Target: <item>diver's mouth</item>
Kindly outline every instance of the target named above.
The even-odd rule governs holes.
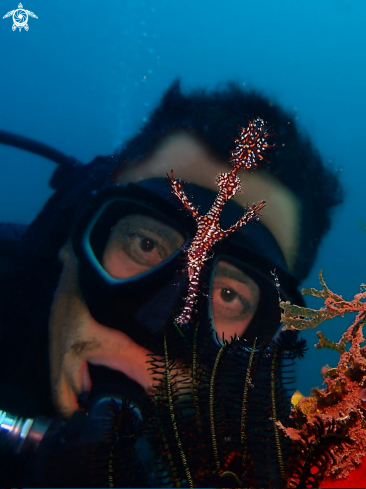
[[[133,405],[140,408],[144,399],[147,395],[144,388],[139,384],[120,371],[118,371],[108,367],[99,365],[94,365],[88,362],[87,365],[86,374],[83,374],[84,392],[78,397],[82,399],[81,405],[85,403],[85,396],[89,402],[89,400],[96,395],[103,394],[112,398],[115,397],[129,399]]]

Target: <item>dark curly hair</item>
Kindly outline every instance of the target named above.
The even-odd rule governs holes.
[[[166,92],[161,101],[137,135],[128,141],[117,154],[119,162],[122,166],[132,164],[137,160],[146,157],[168,133],[184,130],[198,138],[220,156],[228,159],[233,143],[229,136],[236,136],[239,125],[246,127],[247,123],[246,117],[259,116],[271,125],[276,135],[276,148],[269,153],[270,164],[261,170],[267,171],[279,180],[295,194],[301,203],[301,218],[299,250],[295,267],[295,275],[300,281],[307,276],[315,259],[321,239],[330,228],[332,208],[343,201],[343,192],[336,172],[326,167],[319,153],[305,134],[298,127],[293,116],[267,98],[255,91],[246,91],[237,85],[230,82],[223,90],[196,90],[188,94],[182,93],[179,81],[175,81]]]

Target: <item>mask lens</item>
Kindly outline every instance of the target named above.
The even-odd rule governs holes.
[[[257,309],[260,297],[260,290],[255,281],[244,272],[235,266],[223,260],[218,260],[216,266],[211,288],[211,298],[212,314],[216,331],[220,339],[224,333],[225,338],[229,338],[235,335],[241,336],[249,325]]]
[[[131,214],[125,216],[116,222],[112,228],[101,259],[101,263],[104,268],[112,277],[120,279],[132,277],[147,271],[160,264],[173,255],[177,250],[183,246],[185,239],[183,235],[175,229],[166,224],[152,217],[140,214]]]

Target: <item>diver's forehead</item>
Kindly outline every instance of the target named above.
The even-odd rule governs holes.
[[[205,146],[198,140],[185,133],[180,133],[176,135],[167,137],[154,151],[151,155],[130,165],[119,173],[115,179],[117,183],[124,184],[132,182],[136,183],[149,178],[164,177],[173,169],[177,178],[193,183],[217,192],[216,177],[219,173],[228,171],[228,163],[224,159],[220,160],[217,156],[209,152]],[[260,218],[276,239],[285,257],[290,269],[293,269],[298,248],[301,210],[300,203],[294,194],[278,180],[265,171],[257,170],[250,174],[241,169],[239,176],[243,184],[243,192],[236,194],[234,200],[244,207],[265,200],[267,205],[261,213]]]
[[[165,177],[173,169],[179,178],[210,188],[209,184],[213,177],[213,187],[216,192],[215,179],[217,173],[224,171],[225,167],[225,161],[214,157],[207,150],[200,142],[187,134],[181,133],[174,136],[170,136],[161,142],[151,155],[133,164],[118,175],[117,180],[120,183],[137,182],[148,178],[161,177]]]

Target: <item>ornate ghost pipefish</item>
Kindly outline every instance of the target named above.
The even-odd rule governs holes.
[[[168,174],[168,181],[173,193],[177,196],[184,206],[195,218],[197,225],[197,231],[187,251],[189,282],[188,292],[182,313],[175,319],[176,323],[181,326],[189,323],[197,298],[199,287],[199,279],[202,268],[214,244],[226,237],[255,218],[265,206],[265,200],[246,209],[246,214],[228,229],[224,230],[220,227],[219,218],[225,203],[237,193],[242,191],[241,181],[237,174],[240,169],[252,170],[258,165],[257,160],[269,161],[261,154],[264,150],[276,146],[267,144],[266,139],[274,134],[267,133],[264,127],[265,122],[261,118],[257,118],[252,121],[248,120],[248,127],[245,129],[239,126],[240,131],[239,138],[234,140],[236,144],[236,149],[231,151],[231,156],[229,160],[234,166],[229,173],[218,173],[216,180],[219,190],[214,202],[206,215],[201,215],[194,204],[188,198],[184,190],[184,182],[176,178],[172,169],[170,177]]]

